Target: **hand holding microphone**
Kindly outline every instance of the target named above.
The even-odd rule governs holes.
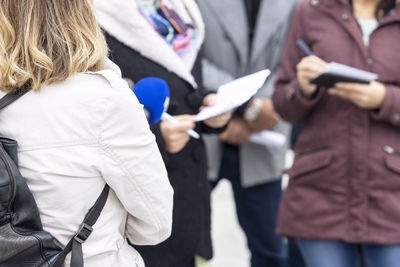
[[[138,81],[132,90],[135,94],[140,103],[144,106],[144,110],[149,123],[149,124],[153,124],[158,122],[161,118],[163,113],[167,110],[169,105],[170,91],[167,83],[162,79],[154,77],[147,77]]]
[[[177,116],[172,116],[166,112],[164,112],[161,117],[162,120],[173,124],[178,125],[180,122],[180,120],[175,117],[179,117]],[[194,127],[194,123],[193,125],[193,127],[187,129],[186,132],[188,135],[196,139],[199,139],[200,137],[200,136],[197,132],[193,130]],[[192,120],[193,124],[195,120],[195,116],[187,115],[186,116]]]
[[[189,135],[196,139],[200,138],[199,134],[193,130],[195,124],[193,116],[188,115],[172,116],[165,112],[168,108],[169,102],[169,88],[167,83],[163,79],[152,77],[148,77],[140,80],[135,86],[133,90],[139,101],[143,106],[147,117],[150,124],[154,124],[161,120],[160,130],[166,145],[166,150],[170,153],[177,153],[183,148],[190,139]]]
[[[177,123],[172,123],[168,121],[163,121],[160,125],[161,131],[165,144],[167,152],[172,153],[176,153],[182,150],[190,139],[190,135],[186,132],[193,129],[195,124],[192,116],[188,115],[181,115],[172,117]]]

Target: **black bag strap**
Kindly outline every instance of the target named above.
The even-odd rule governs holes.
[[[93,230],[92,226],[95,224],[101,213],[106,203],[108,196],[110,187],[106,184],[103,189],[100,195],[93,206],[91,208],[86,215],[77,233],[69,242],[62,252],[58,256],[56,262],[51,267],[62,267],[64,263],[66,257],[72,250],[71,261],[71,267],[84,267],[83,260],[82,245],[87,239],[89,237]]]
[[[29,89],[25,87],[22,87],[12,93],[7,94],[3,97],[0,100],[0,110],[1,110],[15,101],[29,91]]]

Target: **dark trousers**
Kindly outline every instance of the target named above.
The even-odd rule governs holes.
[[[241,227],[246,235],[249,249],[251,253],[251,267],[281,267],[286,266],[286,259],[283,241],[275,232],[278,209],[281,196],[281,180],[247,188],[242,187],[240,180],[239,156],[237,147],[225,144],[223,156],[221,164],[219,177],[227,178],[231,182],[235,200],[237,216]],[[218,181],[212,183],[212,187],[216,186]]]
[[[306,267],[302,256],[297,244],[296,241],[292,240],[289,240],[288,243],[288,267]]]
[[[194,258],[191,262],[182,266],[179,267],[195,267]]]

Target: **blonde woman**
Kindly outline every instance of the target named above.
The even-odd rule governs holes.
[[[19,164],[20,170],[36,200],[44,229],[52,234],[61,246],[65,246],[77,231],[87,211],[91,207],[107,182],[111,189],[105,206],[90,236],[83,245],[84,266],[144,266],[141,256],[126,240],[139,245],[154,245],[166,239],[170,234],[171,228],[173,191],[169,183],[164,165],[154,137],[149,128],[141,106],[122,78],[119,68],[106,58],[107,48],[105,40],[97,25],[89,0],[0,0],[0,87],[2,91],[0,97],[23,86],[27,86],[32,90],[0,113],[0,133],[19,142]],[[67,257],[66,266],[71,265]]]

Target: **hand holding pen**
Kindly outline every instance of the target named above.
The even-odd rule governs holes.
[[[172,154],[176,153],[182,150],[190,140],[190,137],[199,138],[199,135],[193,129],[195,126],[194,120],[194,116],[190,115],[184,115],[172,116],[166,113],[164,113],[162,117],[162,121],[160,127],[161,132],[165,145],[166,151]]]
[[[328,63],[324,61],[320,58],[314,55],[309,47],[301,40],[297,40],[296,44],[304,53],[307,57],[303,57],[296,67],[297,71],[297,79],[299,83],[302,93],[304,97],[309,98],[315,93],[317,89],[317,85],[310,84],[310,81],[323,73]]]

